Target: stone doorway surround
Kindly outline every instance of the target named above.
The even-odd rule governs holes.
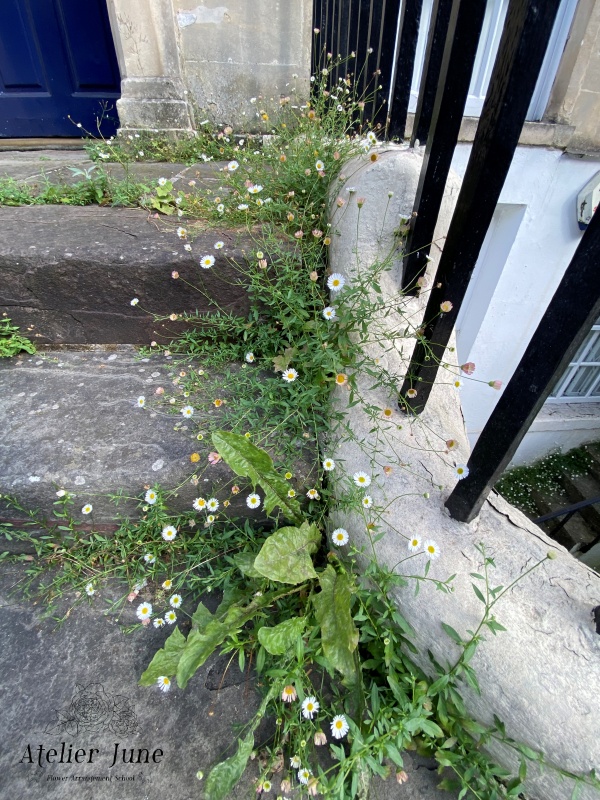
[[[117,105],[122,130],[152,130],[175,135],[192,134],[204,118],[217,125],[228,124],[245,133],[269,128],[258,116],[259,109],[270,113],[278,106],[282,97],[289,96],[295,87],[301,97],[307,98],[310,78],[312,9],[312,0],[210,0],[204,3],[194,0],[107,0],[109,13],[122,79],[122,95]]]

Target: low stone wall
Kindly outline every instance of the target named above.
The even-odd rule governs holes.
[[[595,632],[590,611],[600,603],[600,576],[576,560],[497,494],[492,493],[475,522],[464,524],[451,519],[443,504],[456,482],[455,464],[468,461],[468,446],[458,393],[451,382],[455,374],[442,370],[427,407],[421,418],[411,419],[397,411],[396,399],[365,376],[357,376],[362,403],[350,407],[346,387],[336,388],[335,406],[344,413],[348,433],[340,433],[327,450],[346,475],[362,469],[374,477],[369,490],[377,507],[385,509],[378,520],[386,535],[374,545],[378,560],[401,574],[419,573],[414,560],[398,564],[408,555],[407,540],[414,535],[437,541],[442,556],[431,563],[430,576],[442,580],[456,572],[453,592],[446,595],[427,582],[416,597],[412,586],[398,593],[398,604],[416,632],[417,662],[428,674],[432,672],[428,651],[442,664],[454,663],[460,650],[442,631],[442,620],[464,635],[477,627],[483,608],[472,590],[470,572],[480,572],[482,558],[475,546],[483,542],[495,562],[491,585],[507,585],[553,549],[557,555],[519,582],[495,607],[496,618],[508,631],[486,637],[471,662],[481,686],[481,697],[465,686],[463,696],[471,716],[484,723],[492,723],[494,713],[505,722],[507,735],[544,753],[548,763],[583,774],[600,764],[600,636]],[[349,278],[392,251],[399,215],[411,215],[422,157],[414,151],[399,148],[383,152],[374,164],[363,156],[343,169],[350,177],[337,193],[348,201],[341,209],[332,201],[331,268]],[[414,325],[423,314],[424,299],[398,297],[399,263],[381,281],[382,292],[394,310],[386,320],[390,338],[378,336],[367,352],[400,377],[406,370],[411,347],[410,339],[393,340],[392,330],[404,328],[407,316]],[[567,800],[574,786],[551,769],[529,765],[527,785],[529,796],[538,800]],[[366,525],[370,519],[358,513],[336,512],[332,524],[346,527],[355,546],[370,546]],[[459,185],[451,177],[431,254],[435,266]],[[376,452],[371,449],[373,421],[366,406],[393,409],[392,417],[382,422]],[[514,754],[502,745],[491,750],[495,760],[514,768]],[[586,786],[578,796],[581,800],[598,800],[600,794]],[[445,441],[457,439],[458,449],[447,452]],[[356,197],[366,198],[359,214]]]

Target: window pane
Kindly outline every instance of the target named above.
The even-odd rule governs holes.
[[[576,372],[572,380],[571,380],[563,393],[563,397],[584,397],[593,389],[597,386],[600,378],[600,369],[597,367],[580,367]]]

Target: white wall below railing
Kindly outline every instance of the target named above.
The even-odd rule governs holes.
[[[472,377],[484,382],[466,379],[460,395],[471,446],[475,443],[500,396],[486,385],[489,380],[501,380],[505,386],[517,366],[583,235],[576,222],[576,198],[580,190],[600,168],[600,159],[574,157],[555,149],[536,147],[518,147],[503,189],[493,222],[481,252],[470,287],[457,321],[457,346],[459,363],[474,362],[477,369]],[[565,448],[600,438],[600,406],[596,406],[597,413],[587,414],[584,425],[575,414],[563,419],[562,427],[557,427],[549,414],[544,414],[531,428],[513,463],[525,463],[559,447]],[[469,144],[458,144],[452,166],[459,175],[464,176],[471,148]]]

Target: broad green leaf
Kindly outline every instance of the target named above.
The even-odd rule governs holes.
[[[307,620],[303,617],[296,617],[285,621],[273,627],[262,627],[258,632],[258,637],[259,641],[266,651],[273,655],[282,655],[294,646],[297,640],[302,634]]]
[[[186,644],[179,661],[176,674],[179,687],[185,688],[189,680],[197,670],[226,638],[231,629],[221,622],[214,620],[206,626],[204,633],[193,629],[188,636]]]
[[[310,525],[306,522],[300,527],[287,527],[281,528],[266,539],[254,562],[254,568],[263,576],[271,580],[295,585],[317,577],[310,554],[316,550],[322,536],[315,525]]]
[[[180,658],[187,642],[184,636],[177,626],[165,642],[164,647],[156,652],[151,662],[148,667],[142,675],[139,682],[140,685],[147,686],[154,684],[160,675],[170,677],[176,674]]]
[[[207,779],[205,789],[205,800],[224,800],[230,793],[243,775],[246,765],[254,747],[254,734],[250,733],[243,739],[238,739],[238,748],[236,754],[215,766],[211,771]]]
[[[237,475],[244,477],[248,477],[255,487],[258,483],[265,493],[264,506],[266,513],[270,514],[275,506],[279,506],[286,517],[295,520],[301,520],[301,508],[297,501],[287,496],[289,486],[287,482],[275,472],[271,458],[265,451],[257,447],[242,435],[224,431],[217,431],[212,434],[214,446],[218,452]]]
[[[214,620],[214,616],[206,607],[202,602],[199,602],[198,606],[192,617],[192,622],[193,628],[198,630],[201,633],[203,633],[208,624]]]
[[[440,737],[444,736],[444,733],[440,727],[436,723],[429,719],[423,719],[421,722],[421,730],[426,734],[432,737]]]
[[[353,653],[357,646],[359,635],[351,615],[350,609],[351,595],[349,581],[346,575],[338,574],[331,564],[319,575],[319,581],[321,588],[321,592],[313,598],[316,617],[321,628],[323,652],[333,667],[342,673],[347,681],[351,682],[356,679],[356,674]]]
[[[279,371],[284,372],[288,367],[290,362],[297,354],[298,350],[294,347],[290,348],[286,348],[283,354],[273,358],[273,362],[275,371]]]
[[[256,553],[246,552],[241,552],[234,555],[232,558],[237,567],[244,576],[252,578],[262,577],[261,575],[254,566],[254,562],[256,557]]]

